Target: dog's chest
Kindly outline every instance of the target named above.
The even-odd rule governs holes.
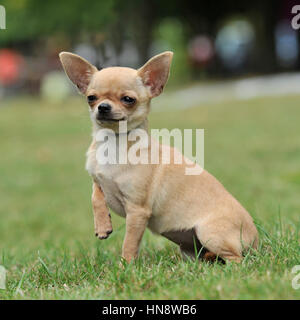
[[[89,150],[87,156],[86,169],[92,177],[95,182],[100,186],[104,194],[107,205],[116,213],[122,216],[125,216],[124,204],[122,193],[118,184],[117,179],[122,173],[122,169],[120,166],[111,164],[99,164],[96,157],[96,150]]]

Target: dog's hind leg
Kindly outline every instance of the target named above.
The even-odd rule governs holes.
[[[208,225],[202,226],[199,224],[195,226],[195,230],[197,237],[201,243],[208,251],[207,258],[211,258],[214,256],[219,257],[223,260],[227,260],[237,262],[242,262],[242,245],[239,230],[230,230],[230,231],[222,229],[223,232],[217,231],[213,228]]]
[[[202,246],[200,250],[198,249],[197,248],[197,253],[192,247],[188,248],[180,246],[180,250],[183,258],[185,259],[189,258],[193,260],[195,260],[196,257],[202,260],[209,262],[214,262],[219,261],[223,262],[222,259],[218,259],[217,255],[207,250],[207,249],[203,247]]]
[[[207,250],[200,242],[196,234],[194,228],[189,230],[177,231],[166,232],[162,234],[162,235],[178,245],[180,249],[183,259],[190,259],[194,260],[197,258],[202,259],[206,261],[213,262],[217,260],[217,255]]]

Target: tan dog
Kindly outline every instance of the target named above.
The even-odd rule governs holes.
[[[147,117],[150,110],[150,100],[161,93],[168,78],[173,52],[165,52],[154,57],[138,70],[121,67],[112,67],[98,70],[82,58],[71,53],[61,52],[60,58],[65,71],[69,78],[87,98],[93,127],[93,141],[87,154],[87,169],[94,181],[92,198],[96,235],[101,239],[107,238],[112,231],[112,226],[108,207],[121,216],[126,217],[126,233],[123,245],[122,255],[128,262],[137,256],[140,243],[144,232],[147,226],[153,232],[164,236],[179,245],[183,253],[192,256],[198,251],[199,254],[204,253],[204,258],[210,259],[218,256],[224,260],[241,261],[245,249],[257,248],[258,234],[252,219],[248,213],[233,196],[226,191],[222,184],[205,170],[199,175],[185,175],[186,164],[155,164],[99,164],[96,158],[97,150],[103,142],[96,140],[97,133],[100,129],[109,128],[115,131],[118,144],[121,140],[121,134],[128,139],[128,149],[132,144],[127,137],[135,127],[147,130]],[[120,120],[127,120],[128,132],[118,132]],[[155,143],[150,137],[149,149]],[[159,151],[161,155],[162,148],[169,148],[161,145]]]

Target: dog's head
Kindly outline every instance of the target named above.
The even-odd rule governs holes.
[[[71,53],[65,52],[60,53],[60,59],[66,73],[70,79],[86,97],[90,108],[91,118],[96,127],[103,128],[109,128],[118,131],[118,121],[127,120],[128,131],[135,128],[144,122],[148,115],[150,108],[150,102],[152,98],[158,96],[162,91],[168,79],[171,61],[173,53],[168,51],[152,57],[144,66],[137,70],[131,68],[121,67],[110,67],[99,70],[84,59],[77,55]]]

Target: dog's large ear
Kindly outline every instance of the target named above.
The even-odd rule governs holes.
[[[173,52],[167,51],[155,56],[148,61],[145,65],[138,70],[138,75],[142,78],[143,84],[150,87],[151,97],[155,97],[159,95],[162,91],[169,77],[170,67],[173,55]]]
[[[67,52],[61,52],[59,55],[60,60],[66,73],[69,78],[78,88],[84,95],[90,82],[92,76],[98,69],[92,65],[87,61],[78,55]]]

